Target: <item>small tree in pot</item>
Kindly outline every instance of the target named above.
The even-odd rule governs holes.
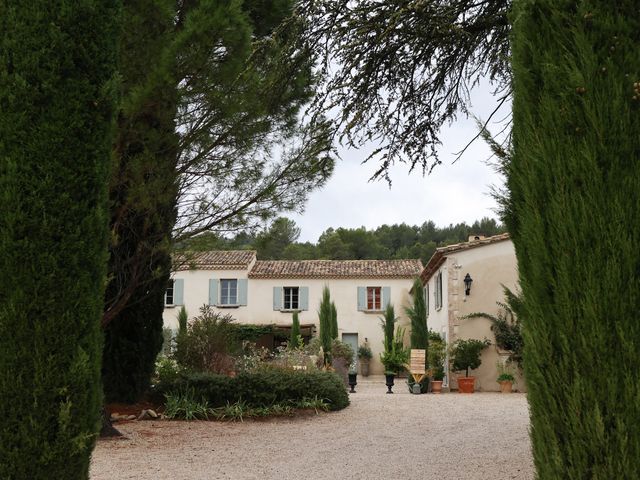
[[[441,393],[442,385],[444,377],[444,364],[446,356],[446,344],[443,338],[437,333],[429,330],[429,347],[427,356],[428,366],[429,369],[432,373],[432,379],[431,384],[433,393]]]
[[[400,327],[394,332],[397,319],[395,315],[394,307],[390,304],[386,307],[384,316],[381,320],[381,324],[384,334],[383,346],[385,351],[380,355],[380,359],[385,368],[386,384],[388,388],[388,393],[393,393],[391,389],[394,383],[394,376],[404,369],[409,357],[409,351],[403,346],[404,330]]]
[[[452,371],[465,371],[465,377],[457,377],[458,385],[460,393],[473,393],[475,388],[475,377],[469,377],[469,371],[478,368],[481,363],[480,355],[483,349],[492,344],[489,340],[467,339],[459,339],[454,344],[451,350]]]

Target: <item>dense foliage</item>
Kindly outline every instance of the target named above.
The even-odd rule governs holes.
[[[318,312],[319,320],[319,337],[323,352],[324,358],[325,365],[331,365],[331,352],[332,342],[334,338],[333,331],[333,314],[331,304],[330,293],[329,289],[326,285],[323,289],[322,296]]]
[[[339,376],[333,372],[314,370],[297,370],[272,368],[253,373],[241,373],[235,377],[203,373],[181,375],[172,382],[160,383],[155,390],[156,394],[163,395],[167,393],[191,391],[195,398],[204,398],[213,408],[242,401],[252,407],[263,407],[275,404],[316,398],[326,400],[331,410],[341,410],[350,404],[345,384]]]
[[[412,290],[413,305],[405,308],[405,312],[411,322],[410,345],[412,349],[421,349],[428,350],[428,342],[429,334],[427,326],[427,318],[428,314],[426,306],[425,291],[422,282],[420,278],[416,278],[413,283]]]
[[[0,431],[0,479],[88,479],[91,454],[100,425],[101,388],[100,377],[101,342],[100,321],[106,277],[108,226],[107,186],[111,154],[120,7],[116,0],[63,0],[56,2],[36,0],[0,2],[0,407],[2,427]]]
[[[395,315],[395,308],[390,302],[385,309],[384,315],[381,319],[381,327],[383,331],[383,351],[380,355],[381,362],[385,368],[385,373],[392,373],[397,374],[406,369],[406,365],[409,360],[410,351],[404,347],[404,336],[405,330],[399,326],[396,329],[397,318]]]
[[[513,158],[506,168],[509,191],[506,217],[516,250],[523,298],[524,364],[531,415],[531,435],[534,459],[539,479],[636,478],[640,469],[640,370],[640,324],[637,317],[639,303],[640,226],[640,54],[640,14],[637,1],[601,1],[520,1],[514,2],[513,70],[514,74],[513,135]]]
[[[332,172],[333,163],[327,125],[321,120],[312,126],[300,124],[298,112],[313,94],[310,51],[291,47],[288,38],[295,35],[301,25],[294,20],[277,29],[280,22],[292,13],[292,0],[200,1],[132,0],[125,2],[121,40],[121,98],[114,149],[114,169],[110,185],[111,233],[109,275],[103,321],[106,332],[104,355],[105,389],[109,397],[141,396],[161,343],[163,298],[171,267],[170,252],[176,242],[205,231],[233,231],[259,223],[283,211],[300,210],[309,192],[323,184]]]
[[[179,332],[176,338],[175,350],[173,357],[182,367],[190,371],[208,372],[228,374],[235,370],[235,362],[232,356],[240,351],[240,344],[233,319],[230,315],[223,315],[213,311],[211,307],[203,306],[200,315],[196,317],[188,324],[186,332]]]
[[[452,346],[450,356],[452,371],[465,371],[465,376],[469,377],[469,370],[476,369],[481,365],[481,356],[482,350],[492,344],[488,340],[468,339],[458,339]]]
[[[506,232],[505,228],[493,219],[484,218],[470,225],[462,223],[439,228],[431,220],[414,226],[403,224],[383,225],[373,230],[363,228],[349,229],[345,228],[327,229],[319,238],[316,244],[308,242],[297,242],[300,232],[293,221],[285,218],[279,218],[263,231],[255,235],[247,232],[239,233],[232,237],[224,237],[213,234],[205,234],[190,240],[184,244],[195,250],[236,249],[255,249],[259,259],[279,259],[294,260],[317,259],[396,259],[419,258],[426,263],[438,247],[454,243],[467,241],[471,234],[481,234],[488,236]]]
[[[290,337],[289,342],[289,347],[293,349],[299,348],[303,346],[302,341],[299,318],[299,312],[295,311],[292,316],[292,324]]]

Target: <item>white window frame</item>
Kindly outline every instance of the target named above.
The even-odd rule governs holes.
[[[381,311],[383,303],[382,294],[383,290],[382,286],[367,286],[365,292],[365,309],[368,311]],[[369,306],[369,291],[373,291],[373,299],[371,309]],[[378,306],[375,304],[378,303]]]
[[[174,279],[170,279],[165,294],[164,300],[165,306],[174,306],[175,290],[174,292],[175,281]],[[170,298],[171,302],[168,302]]]
[[[300,287],[296,286],[286,286],[282,287],[283,297],[282,301],[283,311],[289,311],[300,310]],[[295,302],[293,301],[295,297]]]
[[[224,306],[238,306],[238,279],[220,279],[219,305]],[[235,287],[235,296],[231,297],[231,287],[233,284]],[[228,285],[227,292],[225,292],[225,285]]]

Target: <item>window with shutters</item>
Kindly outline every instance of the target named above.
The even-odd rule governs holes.
[[[436,310],[440,310],[442,308],[443,304],[442,281],[442,272],[439,272],[435,278],[434,299],[434,306]]]
[[[382,310],[382,300],[381,295],[382,287],[367,287],[366,293],[367,297],[367,301],[366,306],[367,310]]]
[[[284,310],[300,310],[299,297],[299,287],[283,287],[283,304]]]
[[[238,284],[237,279],[220,279],[220,305],[238,305]]]
[[[168,286],[165,293],[165,305],[170,306],[174,305],[174,280],[170,278]]]

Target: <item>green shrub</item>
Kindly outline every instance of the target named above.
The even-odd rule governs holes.
[[[193,371],[220,373],[229,373],[234,370],[235,362],[232,356],[240,351],[240,344],[236,335],[232,317],[228,315],[223,315],[213,311],[210,306],[202,306],[200,315],[196,317],[187,326],[186,333],[179,333],[176,339],[176,345],[174,356],[179,365],[186,369]]]
[[[481,358],[480,358],[482,350],[491,344],[491,342],[487,340],[469,339],[459,339],[454,344],[451,350],[452,371],[465,371],[468,378],[470,369],[475,369],[479,367],[481,363]]]
[[[159,394],[189,391],[195,392],[196,398],[205,398],[209,405],[215,408],[242,401],[251,407],[264,407],[279,403],[293,405],[305,399],[320,399],[327,403],[330,410],[340,410],[349,405],[349,399],[345,385],[335,373],[323,371],[298,371],[276,368],[255,373],[241,373],[234,378],[210,373],[182,374],[177,380],[157,384],[155,391]]]
[[[292,324],[291,333],[289,341],[289,347],[292,349],[296,349],[301,348],[303,344],[300,329],[299,316],[299,312],[295,311],[292,316]]]
[[[354,363],[355,354],[352,347],[348,344],[336,339],[332,340],[332,348],[331,346],[332,355],[335,360],[339,358],[345,360],[345,365],[349,366]]]
[[[372,351],[369,345],[366,342],[359,346],[358,351],[358,358],[361,359],[366,360],[370,360],[372,357]]]

